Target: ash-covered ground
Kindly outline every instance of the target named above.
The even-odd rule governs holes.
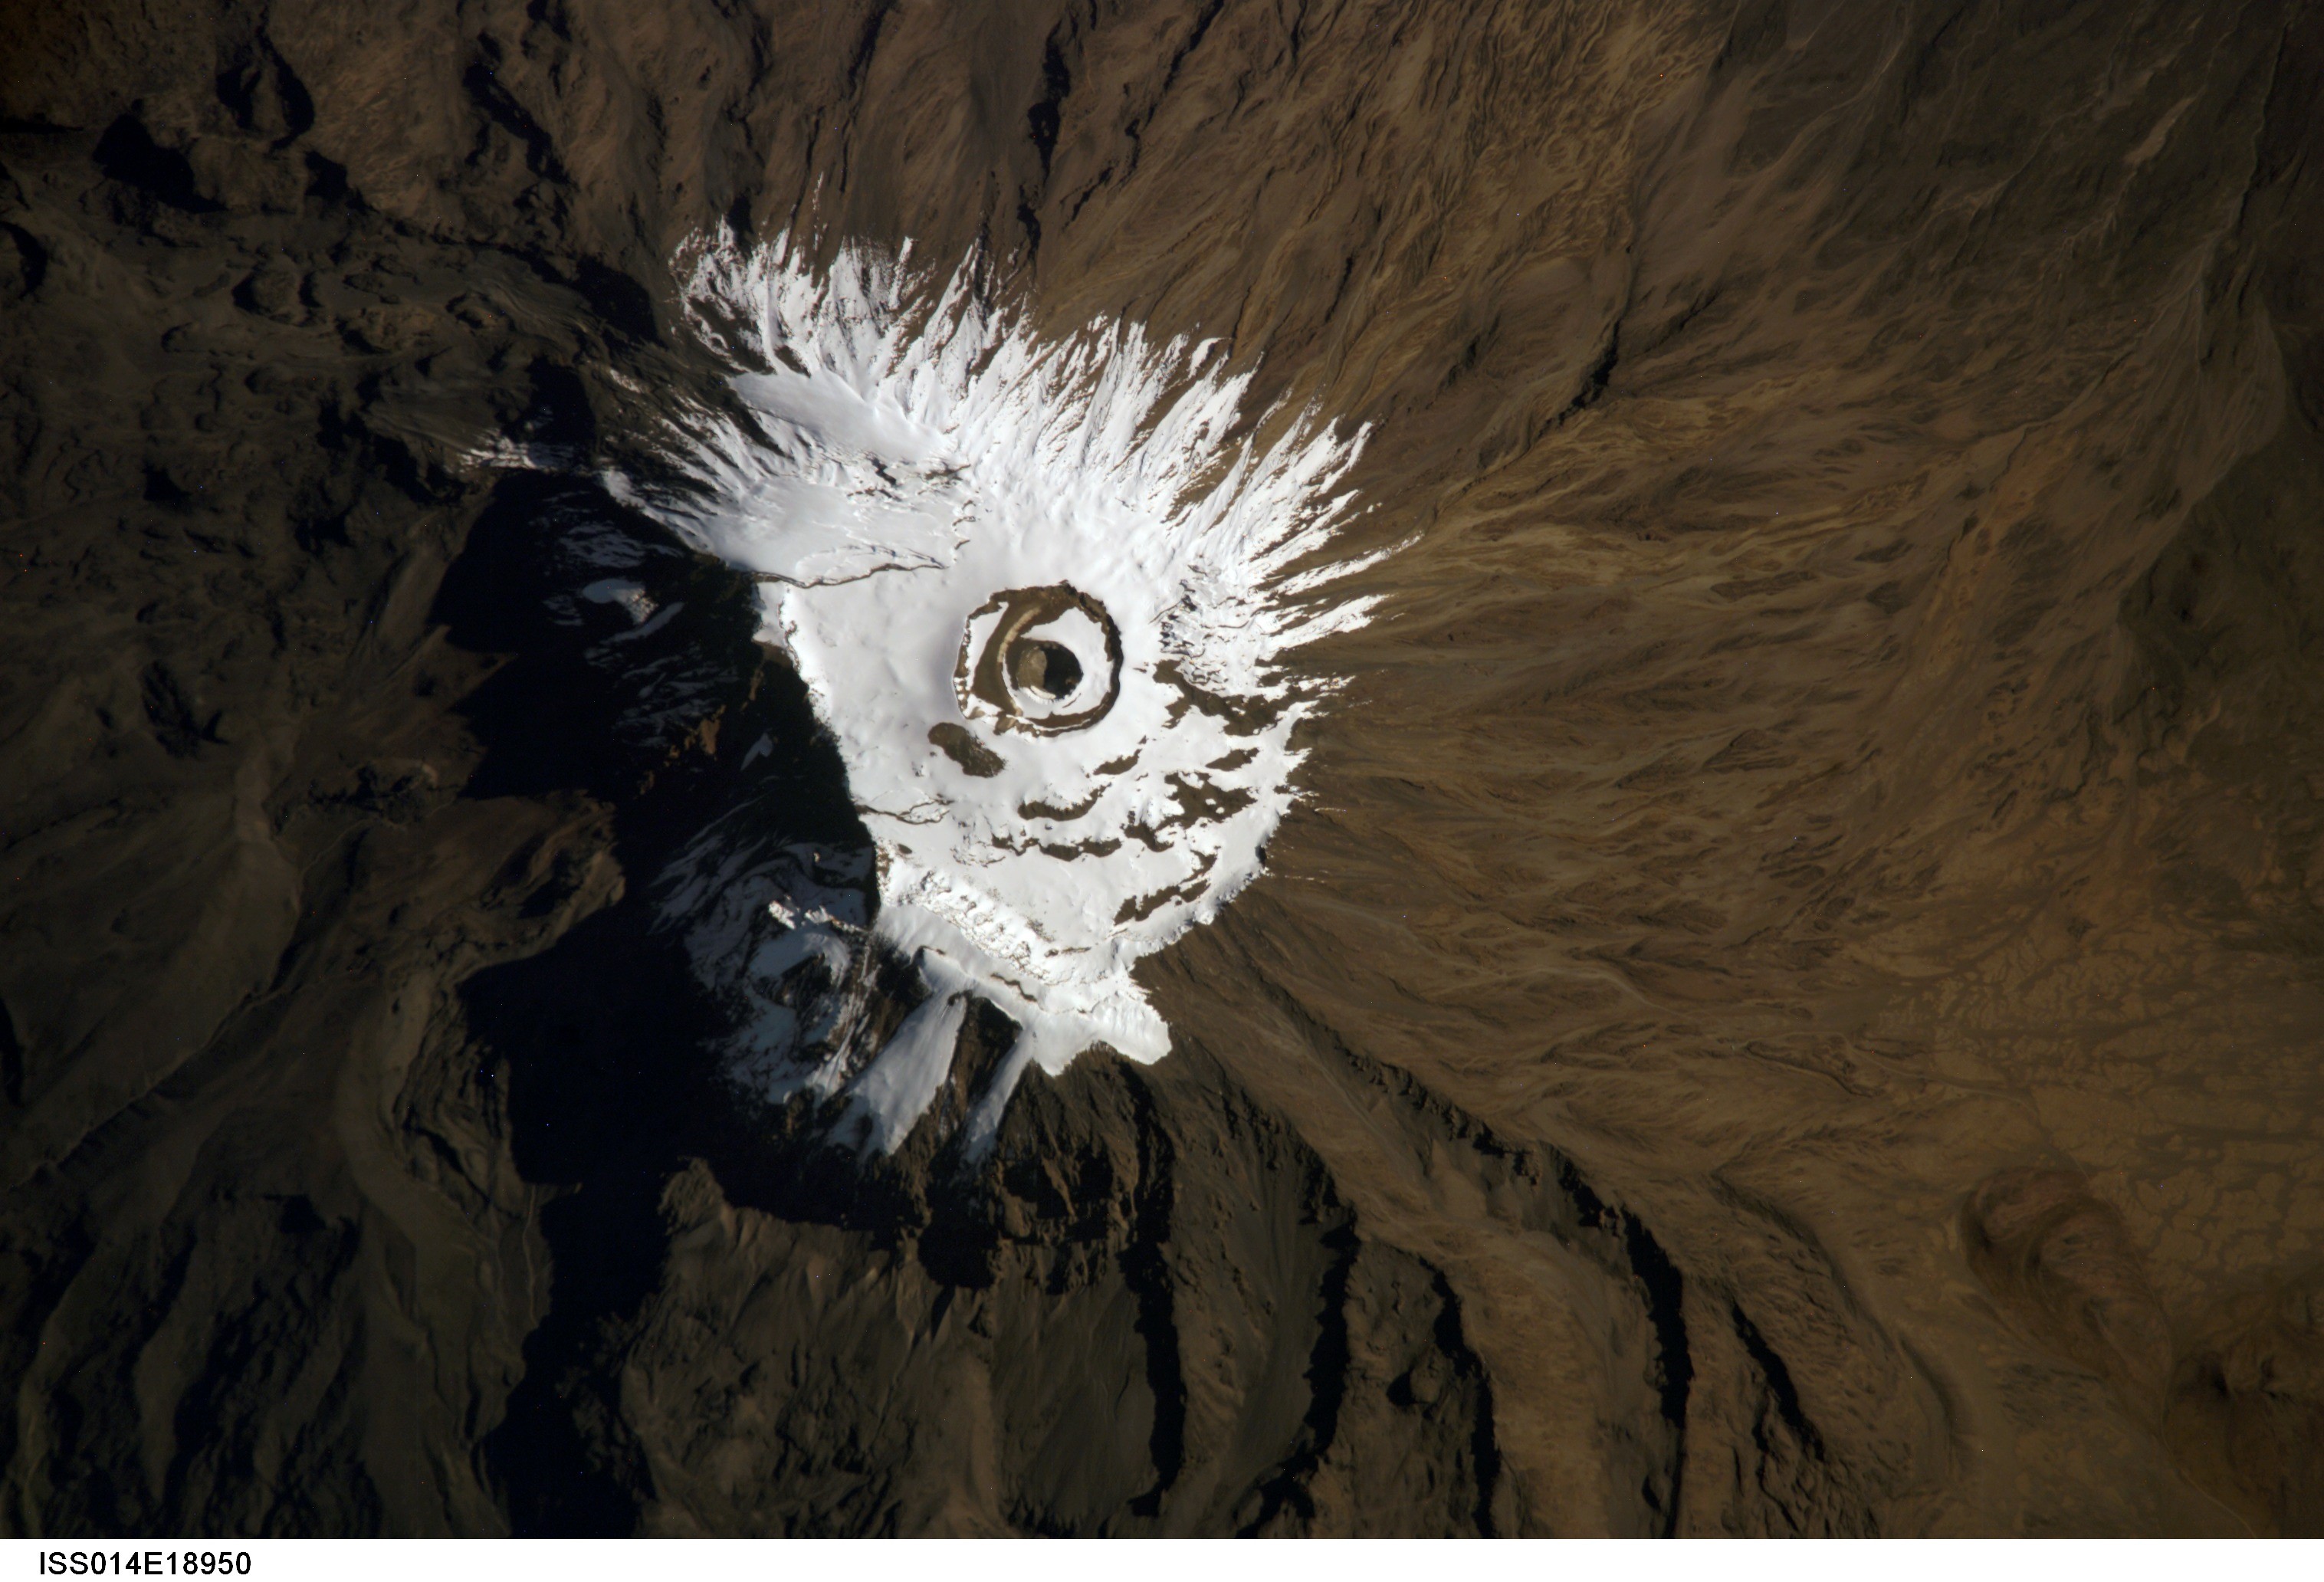
[[[8,8],[0,51],[0,1527],[17,1534],[837,1533],[2142,1534],[2324,1532],[2324,17],[2298,4],[1029,4],[987,8],[570,0],[97,0]],[[893,1149],[859,1145],[840,1090],[750,1079],[748,1026],[875,1052],[930,991],[893,952],[792,952],[779,980],[705,971],[700,923],[720,895],[865,929],[882,881],[826,697],[764,633],[765,584],[678,536],[622,485],[659,417],[725,400],[734,373],[687,317],[684,250],[712,235],[979,263],[981,288],[1053,342],[1101,321],[1218,345],[1250,403],[1365,432],[1341,537],[1370,612],[1292,661],[1337,687],[1293,732],[1296,787],[1249,888],[1133,971],[1169,1053],[1017,1070],[1003,1008],[964,999],[945,1074]]]

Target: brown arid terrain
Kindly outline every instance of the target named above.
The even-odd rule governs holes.
[[[0,35],[0,1529],[14,1533],[2324,1534],[2324,11],[2294,3],[1743,0],[805,5],[780,0],[18,0]],[[1379,614],[1306,657],[1345,677],[1258,885],[1140,970],[1176,1040],[1150,1067],[1096,1052],[1016,1091],[990,1161],[960,1148],[962,1102],[1007,1028],[972,1020],[946,1095],[891,1157],[829,1148],[810,1105],[754,1105],[705,1053],[712,1015],[646,895],[669,854],[733,801],[744,745],[775,742],[772,818],[808,839],[862,839],[796,675],[755,642],[748,579],[663,541],[637,576],[688,611],[607,662],[589,627],[554,614],[566,535],[615,510],[588,466],[668,391],[715,377],[678,314],[673,254],[718,225],[991,260],[1000,290],[1053,327],[1105,316],[1222,339],[1260,391],[1368,425],[1359,543],[1412,542],[1360,577]],[[570,458],[561,471],[481,465],[495,440]]]

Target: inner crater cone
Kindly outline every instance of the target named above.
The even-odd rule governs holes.
[[[994,731],[1025,731],[1051,735],[1084,729],[1107,714],[1120,691],[1122,648],[1120,631],[1102,604],[1068,584],[1003,592],[977,611],[968,621],[954,676],[964,713],[973,719],[988,713]]]

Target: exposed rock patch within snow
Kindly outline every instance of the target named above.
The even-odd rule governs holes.
[[[847,1096],[863,1113],[866,1145],[893,1147],[943,1083],[969,999],[990,998],[1020,1028],[1017,1044],[969,1123],[972,1145],[989,1136],[1015,1078],[1029,1062],[1054,1072],[1094,1043],[1147,1062],[1167,1053],[1169,1032],[1130,974],[1133,962],[1206,921],[1259,871],[1264,844],[1293,798],[1294,728],[1325,690],[1282,669],[1289,649],[1365,620],[1370,602],[1322,592],[1360,562],[1321,556],[1351,500],[1341,486],[1363,437],[1284,409],[1243,421],[1249,375],[1224,373],[1215,344],[1154,343],[1137,326],[1102,321],[1054,342],[982,299],[965,266],[940,283],[896,259],[847,247],[823,271],[783,240],[758,253],[722,241],[700,249],[690,272],[696,331],[738,368],[732,388],[744,414],[681,413],[674,458],[690,483],[651,488],[616,477],[613,485],[696,545],[761,576],[764,636],[791,655],[844,758],[853,797],[878,846],[880,906],[871,934],[916,961],[929,997],[873,1055],[834,1050],[805,1084]],[[764,971],[830,955],[842,936],[774,902],[775,925],[816,935],[765,954]]]

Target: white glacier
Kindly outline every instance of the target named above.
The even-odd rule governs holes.
[[[1342,484],[1364,437],[1296,410],[1243,414],[1250,375],[1225,373],[1216,345],[1151,341],[1138,326],[1100,321],[1063,340],[1037,337],[1019,315],[983,301],[965,264],[941,283],[894,258],[851,245],[821,269],[786,238],[753,251],[722,237],[696,249],[688,271],[695,331],[733,366],[737,415],[697,408],[672,415],[666,453],[684,481],[651,486],[616,474],[607,483],[693,544],[760,577],[763,637],[788,651],[844,760],[852,796],[877,846],[879,908],[871,933],[916,963],[928,997],[867,1062],[842,1048],[802,1084],[844,1098],[864,1118],[866,1146],[893,1148],[939,1090],[970,999],[986,998],[1019,1026],[1019,1040],[967,1127],[972,1149],[989,1140],[1010,1088],[1028,1062],[1054,1072],[1096,1042],[1144,1062],[1167,1053],[1169,1032],[1130,973],[1135,961],[1208,920],[1260,870],[1262,849],[1294,797],[1294,729],[1328,688],[1285,670],[1289,649],[1366,620],[1371,602],[1324,591],[1365,560],[1322,556],[1353,502]],[[772,921],[809,934],[751,970],[768,970],[838,948],[851,924],[807,920],[777,899]]]

